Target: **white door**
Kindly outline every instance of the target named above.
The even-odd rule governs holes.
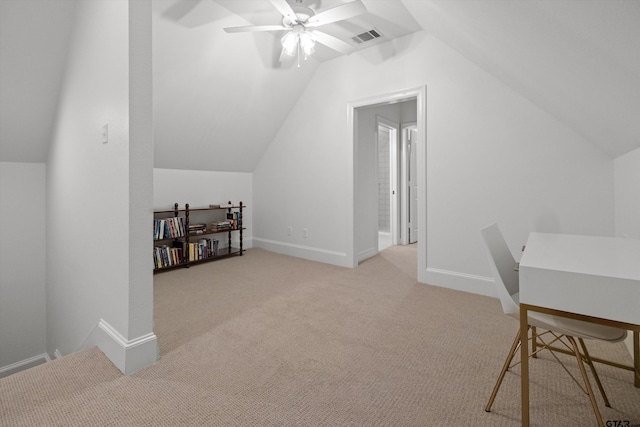
[[[377,195],[378,205],[378,250],[382,250],[390,246],[398,244],[398,232],[400,228],[398,222],[398,160],[398,143],[399,125],[376,114],[377,128],[377,143],[376,156],[378,187]]]
[[[418,190],[417,167],[417,129],[414,127],[407,129],[408,142],[407,144],[408,156],[408,171],[407,175],[408,181],[408,229],[408,243],[417,243],[418,233],[418,217],[417,213],[418,209]]]
[[[392,199],[391,190],[391,160],[390,149],[391,129],[387,126],[379,122],[377,134],[377,178],[378,220],[378,251],[382,250],[392,245],[391,208]]]

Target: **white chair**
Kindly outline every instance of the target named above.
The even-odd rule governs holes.
[[[528,321],[533,336],[529,339],[534,340],[532,356],[544,349],[550,350],[552,355],[562,364],[550,346],[554,343],[561,343],[568,348],[567,352],[575,356],[583,379],[585,388],[584,389],[563,364],[563,367],[589,397],[595,415],[599,425],[604,426],[585,368],[584,362],[590,367],[606,406],[610,405],[583,339],[597,339],[613,343],[624,340],[627,334],[626,330],[530,311]],[[487,249],[498,293],[504,313],[519,321],[519,279],[516,262],[502,235],[496,223],[482,229],[481,233]],[[520,330],[518,332],[484,411],[489,412],[497,394],[504,377],[520,347]],[[544,340],[547,334],[552,336],[551,341],[547,344]],[[580,343],[583,354],[579,349],[575,339]],[[538,333],[536,328],[542,329],[547,332]],[[536,340],[541,341],[542,345],[536,344]],[[562,338],[566,338],[567,344]]]

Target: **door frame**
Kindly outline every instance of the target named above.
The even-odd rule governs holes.
[[[427,209],[426,198],[427,194],[426,169],[427,162],[426,129],[426,108],[427,86],[422,86],[396,92],[388,93],[353,101],[347,103],[347,139],[351,145],[350,158],[346,159],[350,165],[348,169],[350,186],[347,191],[347,198],[351,202],[347,204],[347,244],[346,265],[353,268],[357,267],[358,263],[355,245],[355,198],[358,163],[356,109],[361,107],[379,104],[399,102],[415,98],[417,106],[417,119],[418,141],[417,153],[418,181],[418,244],[417,277],[419,282],[425,283],[427,260],[426,242],[427,238]]]

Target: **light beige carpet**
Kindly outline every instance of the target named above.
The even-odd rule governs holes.
[[[394,247],[350,270],[252,249],[243,256],[155,275],[155,331],[159,339],[161,358],[158,363],[126,378],[96,348],[76,353],[0,380],[0,426],[165,426],[188,425],[223,426],[518,426],[520,419],[519,368],[508,372],[491,414],[483,410],[517,328],[516,322],[503,315],[496,299],[416,283],[416,248]],[[536,426],[583,426],[596,425],[588,399],[549,355],[531,362],[531,421]],[[629,420],[630,424],[640,423],[640,389],[633,388],[631,372],[597,365],[613,408],[600,407],[605,420]],[[593,345],[591,353],[629,364],[631,359],[624,345]]]

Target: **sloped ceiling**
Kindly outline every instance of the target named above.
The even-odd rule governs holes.
[[[540,107],[550,113],[614,158],[640,146],[640,2],[635,0],[607,0],[599,1],[565,0],[560,1],[548,0],[509,1],[497,0],[467,1],[432,0],[402,0],[424,28]]]
[[[422,29],[431,33],[615,158],[640,146],[640,24],[640,2],[635,0],[489,0],[467,1],[435,0],[362,0],[370,13],[358,19],[326,27],[328,33],[345,38],[372,25],[390,39]],[[279,36],[266,33],[224,33],[223,27],[272,23],[279,18],[267,0],[154,0],[154,75],[155,167],[231,171],[252,171],[318,66],[338,54],[322,48],[299,68],[293,63],[279,63]],[[0,0],[0,161],[45,161],[62,79],[73,14],[73,0]],[[304,0],[320,11],[347,0]]]
[[[63,80],[76,0],[58,0],[54,1],[32,0],[0,0],[0,161],[27,162],[45,162],[54,122],[60,90]]]

